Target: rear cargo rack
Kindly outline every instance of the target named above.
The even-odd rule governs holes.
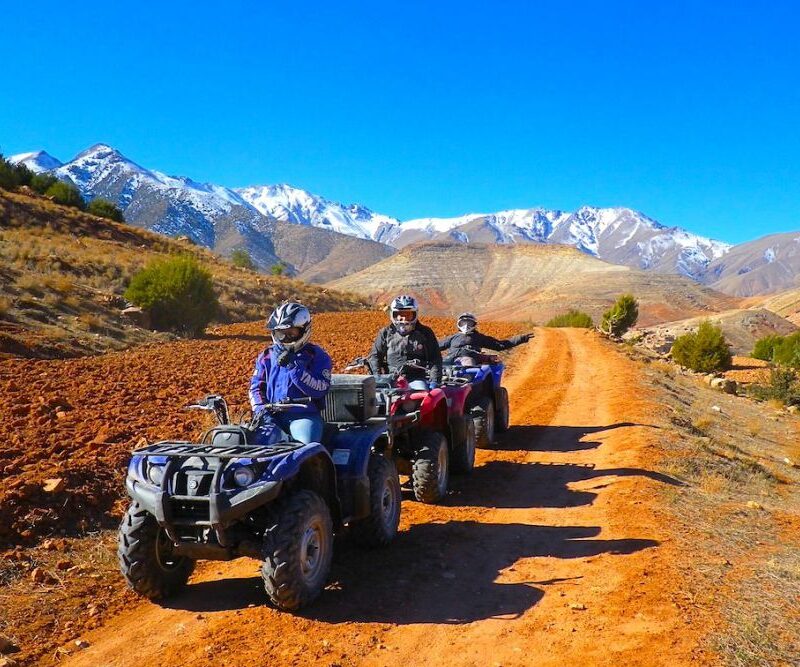
[[[200,444],[188,442],[165,442],[156,443],[132,452],[136,456],[198,457],[212,457],[222,459],[245,458],[265,458],[289,453],[305,446],[301,443],[291,442],[286,442],[263,446],[255,445],[239,445],[225,446]]]

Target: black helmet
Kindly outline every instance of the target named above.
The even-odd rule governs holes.
[[[309,310],[302,304],[290,301],[284,301],[274,310],[267,321],[266,328],[270,331],[274,344],[279,347],[292,351],[296,351],[302,348],[307,342],[311,333],[311,316]]]
[[[464,312],[458,316],[456,323],[458,328],[461,333],[471,333],[477,328],[477,319],[475,315],[469,312]]]
[[[418,305],[416,300],[413,296],[407,295],[400,295],[393,299],[390,306],[390,317],[393,324],[400,334],[405,335],[409,334],[415,327],[417,321]],[[400,312],[411,313],[411,319],[401,318],[399,315]]]

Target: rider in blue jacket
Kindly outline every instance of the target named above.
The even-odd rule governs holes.
[[[257,431],[256,444],[269,444],[282,440],[280,431],[303,443],[320,442],[324,425],[320,412],[330,385],[332,364],[330,356],[320,347],[308,342],[311,332],[311,315],[306,307],[296,302],[284,302],[274,310],[267,322],[274,344],[258,355],[250,385],[249,396],[253,413],[257,415],[266,403],[310,399],[309,403],[283,411],[263,415]]]

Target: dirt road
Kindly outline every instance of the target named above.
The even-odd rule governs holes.
[[[479,452],[479,465],[470,478],[459,480],[444,506],[429,507],[408,500],[403,507],[402,533],[388,550],[364,553],[343,542],[338,545],[331,583],[319,601],[299,617],[266,607],[255,561],[204,564],[184,594],[164,606],[144,602],[84,636],[91,646],[61,663],[72,667],[105,665],[312,665],[676,665],[705,660],[695,645],[698,632],[680,610],[680,580],[671,543],[655,501],[657,487],[674,482],[649,470],[660,430],[653,425],[658,409],[637,377],[636,366],[590,332],[547,328],[517,357],[508,381],[512,404],[512,429],[500,439],[496,450]]]

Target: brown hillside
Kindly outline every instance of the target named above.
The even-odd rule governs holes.
[[[603,262],[570,247],[554,245],[516,245],[512,246],[468,245],[436,242],[407,247],[397,254],[353,275],[331,282],[331,286],[365,295],[378,302],[386,302],[396,293],[409,292],[419,297],[427,311],[437,314],[451,314],[465,310],[473,310],[486,317],[512,320],[531,319],[540,323],[573,307],[583,309],[597,319],[620,293],[632,292],[640,300],[640,323],[645,325],[737,308],[739,300],[719,293],[680,276],[655,274]]]
[[[0,191],[0,353],[28,356],[68,356],[121,348],[166,337],[123,322],[119,313],[124,304],[122,294],[132,275],[150,260],[167,254],[189,253],[211,271],[222,306],[221,320],[233,322],[260,319],[276,303],[286,298],[298,298],[317,311],[360,308],[364,303],[358,297],[320,288],[290,278],[266,276],[232,266],[208,250],[128,225],[89,215],[73,209],[56,205],[46,199]]]

